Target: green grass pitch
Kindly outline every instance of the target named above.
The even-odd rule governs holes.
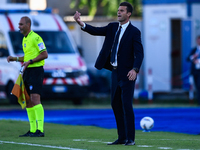
[[[116,145],[107,145],[108,142],[112,142],[117,139],[117,133],[116,129],[105,129],[97,127],[91,126],[75,126],[55,124],[49,123],[45,123],[45,137],[17,137],[21,134],[23,134],[29,130],[29,123],[27,122],[7,120],[0,120],[0,150],[49,150],[53,149],[57,150],[61,149],[76,150],[130,150],[153,150],[160,149],[183,150],[200,150],[200,135],[193,135],[176,133],[164,132],[142,132],[142,130],[136,130],[136,145],[132,146]]]

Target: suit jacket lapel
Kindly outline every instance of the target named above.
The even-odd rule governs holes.
[[[120,41],[119,47],[118,50],[119,51],[121,46],[124,44],[124,41],[129,34],[131,32],[129,32],[131,28],[131,24],[130,22],[124,33]]]

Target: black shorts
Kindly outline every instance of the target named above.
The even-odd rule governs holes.
[[[26,68],[25,72],[23,74],[23,78],[26,89],[29,95],[32,94],[40,94],[41,96],[42,90],[43,81],[44,75],[44,71],[43,66],[41,67],[36,67],[30,68]]]

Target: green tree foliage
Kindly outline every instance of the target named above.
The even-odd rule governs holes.
[[[103,7],[104,11],[104,15],[107,16],[116,16],[117,14],[117,10],[119,6],[120,3],[124,1],[124,0],[72,0],[70,6],[70,8],[77,8],[82,9],[86,7],[88,8],[88,15],[91,16],[95,16],[98,7]],[[132,4],[133,8],[133,12],[132,16],[137,17],[141,16],[142,12],[141,5],[141,0],[126,0],[128,2]]]

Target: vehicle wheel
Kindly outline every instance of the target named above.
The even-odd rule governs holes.
[[[18,100],[16,96],[11,94],[12,88],[13,90],[14,83],[13,82],[9,82],[7,89],[7,97],[9,100],[10,104],[18,104]]]
[[[81,105],[82,103],[82,99],[80,98],[76,98],[72,100],[74,105]]]

